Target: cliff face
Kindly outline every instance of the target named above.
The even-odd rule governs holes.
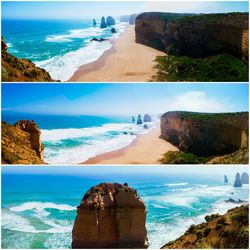
[[[44,162],[43,160],[44,146],[41,142],[41,133],[38,127],[33,121],[21,120],[12,126],[7,123],[2,122],[2,136],[1,140],[2,144],[2,159],[3,163],[12,164],[43,164]]]
[[[209,14],[195,15],[191,15],[168,13],[143,13],[136,18],[136,25],[135,29],[136,33],[136,42],[149,46],[173,55],[179,55],[195,57],[208,57],[206,56],[222,53],[228,53],[236,56],[248,63],[248,35],[249,31],[248,26],[248,14],[246,13]]]
[[[122,185],[117,183],[111,184],[107,183],[103,183],[93,187],[86,193],[77,209],[77,216],[73,227],[72,238],[72,248],[147,248],[147,233],[145,225],[146,219],[146,209],[144,203],[137,194],[135,190],[127,186],[127,184]]]
[[[50,76],[48,72],[47,72],[43,69],[36,67],[34,63],[33,63],[29,60],[16,58],[7,52],[7,46],[2,37],[1,42],[1,50],[2,56],[1,60],[2,64],[1,67],[2,81],[5,82],[50,82],[54,81]]]
[[[168,249],[191,249],[195,248],[218,249],[249,249],[248,229],[249,223],[248,217],[249,213],[248,208],[249,210],[248,204],[243,206],[239,207],[229,210],[226,214],[222,215],[215,214],[210,216],[206,216],[205,218],[207,222],[197,225],[192,225],[186,232],[186,233],[179,238],[173,241],[166,244],[161,248]]]
[[[229,154],[240,149],[244,149],[248,148],[248,112],[236,113],[229,113],[211,114],[203,113],[181,112],[168,112],[161,116],[161,137],[178,147],[181,151],[193,153],[199,156],[208,156]]]

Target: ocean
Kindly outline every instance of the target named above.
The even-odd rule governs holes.
[[[117,117],[85,116],[65,116],[21,114],[6,112],[2,112],[2,120],[13,124],[19,120],[23,119],[34,120],[41,130],[41,139],[45,146],[44,153],[44,161],[49,164],[76,164],[81,163],[95,156],[122,148],[130,144],[136,137],[136,135],[145,134],[151,131],[159,121],[157,117],[152,117],[152,122],[147,122],[148,129],[144,128],[145,123],[141,125],[132,122],[132,117],[123,116]]]
[[[43,68],[48,71],[53,79],[64,81],[68,80],[80,66],[97,60],[105,51],[111,48],[111,44],[110,41],[97,42],[89,41],[93,38],[99,38],[112,39],[118,37],[124,30],[127,24],[116,21],[115,29],[117,30],[117,33],[111,34],[111,26],[104,29],[100,29],[100,20],[96,19],[97,25],[93,27],[92,19],[84,19],[82,20],[69,20],[65,21],[45,20],[2,20],[2,34],[8,46],[8,52],[17,57],[31,60],[33,62],[39,67]]]
[[[151,166],[114,166],[110,167],[106,166],[59,167],[11,167],[7,166],[2,168],[2,248],[71,248],[71,233],[76,213],[76,208],[86,191],[91,187],[102,182],[127,182],[131,187],[135,188],[145,203],[147,210],[147,226],[150,248],[158,248],[183,234],[191,225],[203,222],[205,215],[213,213],[224,213],[229,209],[238,205],[226,202],[225,200],[231,198],[248,200],[248,185],[238,188],[233,188],[234,177],[237,172],[246,172],[248,167],[227,167],[219,166],[205,167],[189,166],[187,171],[185,166],[181,167]],[[224,185],[224,174],[228,175],[229,183]]]

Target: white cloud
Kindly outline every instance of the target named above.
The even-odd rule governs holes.
[[[218,100],[214,98],[208,96],[206,92],[202,91],[188,91],[188,92],[181,94],[169,99],[165,105],[168,111],[183,111],[204,112],[230,112],[235,111],[235,106],[224,102],[224,100]]]

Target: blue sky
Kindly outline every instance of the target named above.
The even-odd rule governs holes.
[[[177,110],[181,110],[203,112],[225,112],[248,111],[248,84],[189,84],[185,84],[180,84],[2,84],[2,110],[22,113],[41,114],[66,115],[131,115],[131,113],[141,113],[160,114],[168,111]]]
[[[246,1],[193,1],[166,1],[162,2],[152,1],[118,1],[114,2],[102,1],[103,2],[93,1],[89,2],[87,1],[83,2],[63,1],[27,2],[22,1],[18,2],[2,2],[2,19],[73,19],[96,18],[102,16],[112,15],[115,16],[126,14],[138,13],[151,11],[174,12],[197,13],[233,12],[240,11],[248,12],[248,2]]]

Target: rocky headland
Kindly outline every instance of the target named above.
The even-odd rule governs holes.
[[[1,52],[2,56],[1,61],[2,62],[1,69],[2,78],[1,78],[3,82],[54,82],[54,81],[51,77],[47,71],[38,67],[33,63],[30,60],[17,58],[7,52],[7,46],[2,36],[1,41]]]
[[[136,42],[142,44],[146,45],[167,53],[169,55],[157,58],[159,72],[155,79],[163,81],[178,80],[182,81],[186,80],[193,81],[224,81],[248,81],[248,35],[249,31],[248,26],[248,13],[197,14],[161,13],[156,12],[140,14],[136,19],[135,25],[136,38]]]
[[[84,196],[80,204],[77,208],[77,215],[74,224],[72,234],[72,248],[148,248],[147,233],[145,225],[146,221],[146,209],[144,203],[133,188],[129,187],[127,183],[122,185],[117,183],[102,183],[91,188]]]
[[[230,113],[206,113],[184,112],[168,112],[161,116],[161,138],[169,142],[178,147],[181,150],[177,152],[169,152],[164,155],[163,163],[244,163],[248,163],[248,112]]]
[[[215,214],[209,215],[205,217],[206,222],[198,225],[193,225],[186,231],[184,235],[175,240],[168,243],[161,248],[166,249],[191,249],[195,248],[199,249],[203,248],[210,249],[249,249],[249,237],[248,239],[249,231],[249,205],[243,205],[242,206],[231,209],[224,215]]]
[[[2,133],[1,137],[2,155],[2,164],[43,164],[44,162],[43,156],[44,150],[44,146],[41,141],[41,132],[40,130],[34,121],[21,120],[13,125],[13,126],[5,122],[2,122]]]

